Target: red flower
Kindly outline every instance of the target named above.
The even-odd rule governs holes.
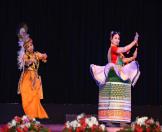
[[[141,127],[139,126],[141,125],[136,125],[135,128],[135,132],[143,132],[143,128]]]
[[[83,129],[84,129],[88,126],[87,125],[85,121],[85,118],[81,118],[80,121],[80,123]]]
[[[23,129],[24,132],[28,132],[28,128],[25,126]]]
[[[85,124],[85,118],[82,118],[79,120],[81,125]]]
[[[15,116],[14,119],[17,123],[20,123],[21,122],[21,118],[17,116]]]
[[[97,125],[93,125],[91,129],[92,129],[92,132],[94,132],[97,128],[98,130],[98,126]]]
[[[17,132],[22,132],[24,131],[20,128],[16,128]]]
[[[150,128],[146,128],[146,132],[150,132],[151,131]]]
[[[149,125],[154,124],[154,120],[152,118],[147,120],[144,122]]]
[[[78,127],[77,129],[76,127],[76,132],[84,132],[84,128],[82,127]]]

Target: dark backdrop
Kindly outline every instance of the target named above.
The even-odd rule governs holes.
[[[107,62],[107,52],[109,45],[109,32],[112,30],[116,30],[121,32],[121,46],[124,46],[132,41],[136,31],[140,33],[138,60],[140,65],[141,75],[136,85],[132,90],[132,103],[135,105],[162,105],[162,44],[162,4],[155,2],[145,2],[141,0],[128,1],[102,0],[32,0],[1,0],[0,3],[0,92],[0,102],[9,103],[21,102],[21,98],[17,93],[17,84],[20,76],[20,72],[17,68],[17,52],[19,48],[17,42],[18,41],[16,33],[18,25],[22,22],[26,22],[29,27],[29,32],[34,41],[35,49],[41,52],[46,52],[48,55],[48,63],[40,65],[39,73],[42,77],[44,92],[44,103],[83,104],[98,104],[98,88],[91,76],[89,70],[89,65],[92,63],[99,65],[105,65]]]

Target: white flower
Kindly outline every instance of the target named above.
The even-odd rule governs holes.
[[[93,127],[93,123],[91,122],[89,122],[88,125],[89,128]]]
[[[79,115],[78,114],[77,119],[78,121],[86,115],[83,113]]]
[[[90,120],[90,118],[86,118],[85,121],[86,124],[89,124]]]
[[[103,132],[106,128],[104,124],[103,124],[101,124],[100,127],[102,130]]]
[[[91,121],[94,125],[98,125],[99,124],[96,118],[97,117],[91,117]]]
[[[150,124],[153,124],[154,123],[154,119],[152,117],[149,121]]]
[[[81,124],[79,122],[77,127],[81,127]]]
[[[11,122],[11,126],[16,126],[16,121],[13,119]]]
[[[93,125],[98,125],[98,121],[97,121],[96,117],[89,117],[91,118],[86,118],[85,122],[89,125],[87,126],[91,128]]]
[[[139,126],[144,125],[145,125],[145,121],[149,118],[147,117],[140,117],[142,118],[137,118],[137,121],[136,121],[138,125],[141,125]]]
[[[23,123],[27,123],[31,121],[29,119],[28,116],[24,115],[22,118]]]
[[[71,122],[70,125],[70,127],[71,125],[74,129],[78,127],[78,122],[79,121],[75,120]]]
[[[30,123],[25,123],[25,125],[28,129],[31,125]]]
[[[154,123],[158,126],[160,126],[160,123],[157,121]]]
[[[65,125],[67,127],[65,128],[70,128],[70,122],[68,120]]]
[[[19,127],[24,128],[26,126],[23,124]]]
[[[12,126],[12,125],[9,121],[8,126],[10,129]]]
[[[25,114],[22,118],[22,120],[27,120],[28,118]]]

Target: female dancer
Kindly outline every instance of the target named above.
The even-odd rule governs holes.
[[[43,99],[43,95],[41,78],[38,74],[39,65],[39,61],[46,62],[47,60],[47,56],[45,53],[43,54],[39,52],[35,52],[34,49],[33,41],[32,40],[27,33],[28,28],[26,24],[24,24],[20,27],[18,35],[19,41],[18,43],[21,48],[20,51],[18,53],[18,61],[19,69],[22,70],[22,71],[18,86],[18,94],[21,94],[22,100],[22,104],[25,114],[31,118],[48,118],[48,116],[46,112],[42,106],[40,102],[40,99]]]
[[[137,56],[137,47],[133,54],[133,56],[128,58],[124,57],[123,53],[128,52],[129,52],[132,47],[137,46],[138,42],[138,36],[137,32],[136,34],[133,41],[129,44],[124,47],[119,47],[120,39],[120,33],[118,32],[112,31],[110,34],[110,39],[111,43],[110,48],[109,47],[107,58],[108,56],[108,64],[104,66],[100,66],[92,64],[90,66],[91,72],[93,77],[99,86],[99,98],[98,117],[100,121],[107,122],[109,126],[111,124],[112,126],[112,122],[119,122],[122,124],[126,123],[131,121],[131,85],[134,86],[139,77],[140,73],[138,64],[135,60]]]

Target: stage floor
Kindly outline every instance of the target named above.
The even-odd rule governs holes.
[[[47,112],[50,118],[46,120],[41,120],[39,121],[43,124],[64,124],[67,120],[71,120],[70,118],[74,119],[73,118],[73,114],[75,116],[79,114],[84,113],[93,115],[97,116],[98,108],[97,104],[43,104],[43,105]],[[132,104],[132,117],[131,121],[134,121],[138,115],[139,117],[146,116],[151,117],[160,122],[161,125],[162,123],[162,106],[154,106],[148,105],[142,106],[133,106]],[[0,124],[4,124],[8,122],[15,116],[20,116],[24,115],[23,108],[22,110],[22,105],[19,103],[0,103],[1,112],[0,113]]]

